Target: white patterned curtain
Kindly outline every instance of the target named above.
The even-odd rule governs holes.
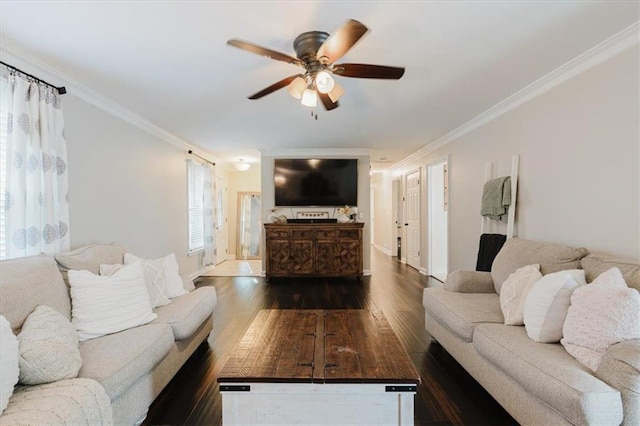
[[[217,252],[216,248],[215,231],[214,200],[215,193],[214,180],[215,171],[213,166],[209,163],[203,163],[203,199],[204,233],[204,252],[202,260],[202,266],[216,265]]]
[[[251,255],[250,251],[251,239],[251,223],[252,205],[253,195],[246,194],[242,197],[241,206],[241,220],[240,228],[241,230],[240,235],[241,259],[247,259]]]
[[[6,250],[5,258],[15,258],[43,253],[53,253],[69,250],[69,226],[68,180],[66,142],[64,136],[64,124],[59,92],[54,88],[37,82],[12,72],[8,79],[6,159],[4,174],[6,180],[3,184],[5,222],[4,226]]]

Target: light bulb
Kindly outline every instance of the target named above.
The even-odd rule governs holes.
[[[303,106],[312,107],[316,107],[317,103],[317,97],[318,99],[317,93],[310,85],[303,93],[301,102]]]
[[[329,92],[333,89],[335,84],[334,80],[329,72],[325,71],[321,71],[316,74],[315,81],[316,87],[319,92],[325,94]]]
[[[305,79],[299,76],[298,76],[287,86],[287,90],[290,95],[296,99],[301,99],[303,93],[307,86]]]
[[[328,95],[332,102],[337,102],[337,101],[344,93],[344,89],[340,85],[336,83],[333,88],[328,94]]]

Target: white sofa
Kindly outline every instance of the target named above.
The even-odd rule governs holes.
[[[43,385],[17,387],[0,419],[0,424],[76,424],[80,423],[129,425],[141,422],[145,417],[149,406],[200,344],[206,340],[213,326],[212,314],[217,302],[216,293],[212,286],[195,289],[190,279],[182,277],[188,294],[172,299],[171,303],[153,310],[159,317],[150,323],[116,333],[80,342],[82,365],[77,378]],[[123,263],[124,250],[116,244],[96,244],[53,257],[44,255],[0,262],[2,277],[0,288],[0,312],[10,323],[14,334],[18,334],[26,317],[39,305],[48,305],[61,313],[67,318],[71,318],[71,298],[63,277],[68,269],[88,270],[97,274],[100,264]],[[110,405],[105,410],[101,403],[105,396]]]
[[[426,288],[423,295],[426,329],[520,424],[631,425],[640,425],[640,340],[630,340],[619,343],[609,348],[595,374],[567,353],[561,344],[537,343],[528,337],[524,326],[505,326],[497,291],[509,275],[520,267],[531,264],[540,264],[542,274],[569,269],[584,269],[588,283],[603,272],[615,266],[621,270],[628,286],[640,290],[640,264],[594,255],[588,255],[586,250],[513,238],[507,241],[494,260],[491,272],[458,271],[449,275],[442,288]]]

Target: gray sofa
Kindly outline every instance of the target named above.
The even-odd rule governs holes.
[[[513,238],[507,241],[494,260],[491,272],[456,271],[449,275],[442,288],[426,288],[423,295],[426,330],[521,424],[561,424],[640,425],[640,340],[629,340],[612,346],[606,353],[595,374],[567,353],[560,344],[538,343],[528,338],[524,326],[505,326],[498,293],[502,284],[510,274],[520,267],[531,264],[540,264],[542,274],[569,269],[584,269],[589,283],[601,273],[615,266],[621,270],[628,286],[640,290],[640,264],[588,254],[586,250]]]
[[[0,424],[75,424],[80,423],[129,425],[141,422],[145,417],[149,406],[200,344],[207,339],[213,325],[212,314],[217,301],[214,287],[194,288],[192,281],[183,276],[184,286],[188,293],[172,300],[170,304],[155,309],[158,318],[151,323],[105,336],[80,342],[82,365],[78,378],[45,385],[18,387],[0,419]],[[97,273],[101,264],[123,263],[124,250],[116,244],[98,244],[80,248],[71,252],[53,257],[44,255],[1,262],[2,278],[0,289],[0,314],[6,317],[17,336],[26,317],[39,305],[47,305],[59,311],[67,318],[71,318],[71,303],[68,287],[63,278],[69,269],[82,269]],[[69,398],[63,398],[59,391],[51,392],[51,388],[63,383],[70,392]],[[99,401],[106,394],[110,407],[105,411],[104,407],[92,408],[93,401]],[[90,409],[98,413],[83,419],[81,412]],[[52,407],[44,415],[40,408],[46,405]],[[52,403],[48,398],[58,398]],[[102,417],[99,422],[95,416]]]

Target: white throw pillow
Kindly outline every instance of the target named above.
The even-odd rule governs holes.
[[[546,343],[559,342],[562,337],[562,329],[570,303],[570,299],[574,290],[580,286],[586,284],[584,270],[565,270],[546,275],[536,282],[531,288],[525,300],[524,313],[524,322],[527,335],[534,341]]]
[[[184,287],[182,278],[179,273],[179,266],[175,254],[171,253],[163,258],[165,267],[164,269],[166,284],[166,294],[169,299],[181,296],[188,293],[187,292]]]
[[[78,346],[79,342],[77,332],[71,323],[59,312],[48,306],[40,305],[27,317],[18,336],[20,357],[19,361],[20,377],[20,383],[31,385],[43,384],[76,377],[82,365],[82,360]]]
[[[0,315],[0,415],[7,406],[10,398],[13,393],[14,387],[18,381],[19,375],[19,353],[17,337],[13,333],[9,322],[4,316]]]
[[[602,273],[590,284],[576,289],[571,298],[571,302],[563,329],[563,338],[560,342],[572,356],[595,372],[605,351],[612,345],[625,340],[640,338],[640,295],[637,290],[628,287],[619,269],[614,267]]]
[[[123,264],[100,264],[99,267],[99,274],[102,276],[111,276],[121,269],[125,267],[125,265]]]
[[[508,277],[501,287],[500,298],[500,304],[506,325],[524,325],[524,305],[527,295],[532,287],[542,276],[539,270],[540,264],[533,264],[519,268]]]
[[[72,308],[72,323],[78,332],[81,341],[120,331],[147,323],[157,318],[157,314],[153,314],[149,295],[146,288],[142,262],[136,262],[121,269],[109,277],[96,275],[86,271],[69,270],[69,279],[71,288]]]
[[[124,257],[125,266],[140,261],[143,267],[145,284],[151,301],[152,307],[153,308],[166,305],[172,302],[167,297],[166,292],[165,263],[164,258],[149,260],[139,258],[127,252]]]

